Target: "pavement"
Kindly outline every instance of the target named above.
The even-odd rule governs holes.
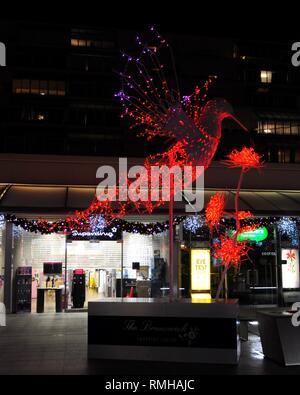
[[[0,375],[86,375],[90,374],[107,375],[160,375],[160,376],[173,374],[190,375],[212,374],[247,375],[261,375],[270,374],[274,375],[289,374],[300,375],[300,366],[292,367],[283,367],[265,358],[262,351],[257,325],[250,325],[249,341],[241,343],[241,358],[238,366],[192,364],[188,363],[172,363],[129,361],[87,360],[87,313],[81,312],[56,314],[52,313],[7,315],[7,327],[0,327]]]

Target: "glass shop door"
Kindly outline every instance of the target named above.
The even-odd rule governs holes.
[[[249,252],[249,260],[244,261],[241,266],[239,271],[235,272],[231,272],[228,276],[228,288],[230,297],[238,298],[240,304],[247,305],[277,305],[277,281],[276,258],[275,254],[270,255],[266,255],[260,250],[258,251],[254,249]]]
[[[246,270],[246,284],[249,290],[251,304],[258,305],[277,305],[277,279],[276,260],[276,256],[272,255],[263,255],[257,256],[257,254],[254,254],[255,256],[253,260],[253,267]],[[251,256],[251,252],[249,255]]]

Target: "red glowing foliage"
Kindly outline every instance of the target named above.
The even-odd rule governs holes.
[[[241,220],[246,219],[254,216],[253,215],[250,211],[238,211],[238,215],[237,216],[238,220]]]
[[[238,267],[244,257],[247,257],[250,248],[245,241],[241,242],[236,240],[235,238],[231,238],[228,236],[224,236],[222,235],[219,242],[218,242],[213,245],[214,249],[213,255],[216,259],[220,260],[222,265],[228,268],[232,265]]]
[[[258,228],[260,226],[257,224],[252,224],[254,225],[249,225],[242,227],[238,230],[238,234],[240,234],[246,232],[251,232]]]
[[[206,223],[211,229],[219,224],[221,218],[223,214],[225,206],[225,196],[224,192],[220,193],[218,192],[213,196],[211,197],[206,209],[205,213],[205,217]]]
[[[258,169],[262,167],[263,165],[263,161],[262,163],[261,158],[263,157],[256,153],[254,149],[245,147],[240,151],[234,150],[229,154],[228,155],[226,160],[222,161],[222,163],[232,168],[239,167],[246,171],[250,170],[251,168]]]

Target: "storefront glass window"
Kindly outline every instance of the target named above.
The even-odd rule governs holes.
[[[36,311],[37,291],[37,287],[59,287],[64,288],[65,245],[65,235],[57,234],[43,235],[39,233],[35,233],[27,232],[19,227],[13,226],[13,262],[14,272],[19,267],[32,267],[32,306],[31,311]],[[62,272],[51,275],[44,273],[44,263],[46,262],[61,263]],[[55,295],[53,291],[46,293],[45,307],[45,311],[55,311]]]
[[[123,296],[150,297],[157,298],[168,294],[168,235],[164,233],[160,235],[146,236],[125,233],[123,234],[124,246],[123,277]]]
[[[88,302],[102,298],[119,297],[161,297],[167,282],[167,270],[168,242],[165,234],[158,236],[145,236],[134,234],[124,232],[122,240],[115,241],[107,240],[73,240],[68,237],[67,248],[67,282],[69,291],[68,304],[68,308],[86,307]],[[83,306],[82,301],[77,303],[74,297],[76,293],[75,286],[77,273],[84,273],[85,289],[85,298]]]
[[[4,271],[5,255],[4,257],[5,251],[5,247],[4,243],[5,235],[5,225],[4,221],[1,221],[1,214],[0,217],[0,303],[3,303],[4,301]]]
[[[147,236],[129,233],[120,234],[113,239],[101,239],[91,236],[57,234],[43,235],[39,233],[27,232],[19,227],[13,226],[13,256],[12,261],[15,275],[17,269],[21,267],[31,268],[32,277],[31,292],[31,311],[35,312],[37,308],[37,300],[38,288],[46,288],[45,297],[45,312],[55,312],[55,291],[50,288],[62,288],[64,308],[86,308],[89,301],[114,297],[152,297],[156,298],[168,295],[169,290],[168,249],[168,233]],[[4,260],[4,255],[1,249],[0,258]],[[5,272],[2,264],[0,273]],[[62,269],[55,271],[58,265]],[[53,271],[49,271],[52,265]]]
[[[87,306],[88,301],[96,300],[102,298],[117,296],[117,278],[121,278],[122,245],[120,241],[98,240],[71,240],[69,239],[67,243],[67,267],[68,301],[68,307],[82,307]],[[81,289],[75,286],[77,272],[85,275],[82,279],[85,284]]]

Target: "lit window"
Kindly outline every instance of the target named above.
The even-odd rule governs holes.
[[[285,135],[290,134],[291,134],[291,126],[290,122],[284,122],[284,133]]]
[[[32,80],[31,83],[31,94],[36,95],[40,94],[39,93],[39,81],[37,80]]]
[[[80,39],[76,38],[71,38],[71,40],[70,42],[72,47],[92,47],[96,48],[109,49],[114,47],[114,42],[112,41],[99,40],[83,38]],[[157,47],[153,47],[153,49],[155,48],[154,52],[156,52]]]
[[[48,94],[48,81],[40,81],[40,95],[42,95],[43,96]]]
[[[75,46],[75,47],[79,46],[79,44],[78,39],[71,39],[71,46]]]
[[[49,95],[57,95],[57,82],[55,81],[49,81]]]
[[[22,93],[22,81],[20,80],[13,80],[13,93],[18,94]]]
[[[57,96],[65,96],[65,85],[64,81],[31,80],[24,79],[22,80],[15,79],[17,80],[13,80],[13,84],[12,88],[14,94],[26,94],[46,96],[46,95]]]
[[[266,134],[274,134],[275,132],[275,124],[271,122],[264,122],[263,125],[263,133]]]
[[[30,92],[30,80],[29,80],[25,79],[27,80],[22,80],[22,93],[25,94],[29,94]]]
[[[291,134],[296,135],[300,134],[300,123],[294,122],[292,122],[291,127]]]
[[[295,121],[289,122],[291,121],[281,121],[278,120],[274,121],[258,121],[258,125],[257,129],[258,133],[268,134],[287,135],[299,135],[300,133],[300,122]]]
[[[284,134],[284,123],[282,122],[277,122],[276,125],[276,134]]]
[[[261,82],[264,83],[271,83],[272,81],[272,71],[270,71],[262,70],[261,73]]]

